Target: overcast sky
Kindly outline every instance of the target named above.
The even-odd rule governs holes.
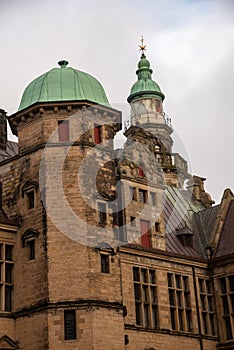
[[[10,114],[16,112],[24,89],[33,79],[56,66],[59,59],[67,59],[72,67],[85,71],[96,77],[103,85],[112,106],[122,108],[126,111],[126,102],[130,88],[136,79],[135,73],[140,54],[138,48],[140,36],[144,35],[147,47],[146,55],[154,72],[153,77],[159,84],[166,97],[164,105],[165,112],[171,117],[174,128],[186,149],[185,156],[190,158],[192,172],[207,178],[206,187],[216,201],[219,201],[224,189],[228,187],[234,189],[233,175],[234,171],[233,155],[234,143],[234,0],[228,0],[117,0],[65,0],[42,0],[38,1],[20,0],[0,0],[0,46],[1,54],[0,75],[1,79],[0,90],[0,106]]]

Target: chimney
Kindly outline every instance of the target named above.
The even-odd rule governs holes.
[[[2,109],[0,109],[0,149],[6,149],[7,135],[7,125],[6,112]]]

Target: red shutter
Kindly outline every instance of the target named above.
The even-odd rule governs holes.
[[[143,169],[140,167],[138,167],[138,172],[139,176],[143,177],[144,175],[145,177]]]
[[[58,127],[59,141],[62,142],[69,141],[69,121],[67,120],[63,121],[59,121],[58,123]]]
[[[101,142],[101,126],[96,126],[94,129],[94,141],[96,144],[100,144]]]
[[[141,239],[141,242],[142,246],[146,247],[150,247],[150,243],[149,230],[149,222],[144,220],[140,220]]]

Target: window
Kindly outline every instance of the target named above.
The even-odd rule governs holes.
[[[58,134],[59,142],[64,142],[69,141],[69,121],[67,120],[60,120],[62,121],[58,121]]]
[[[27,242],[28,249],[29,251],[29,258],[30,260],[34,260],[35,258],[35,240],[31,240]]]
[[[214,303],[212,289],[210,280],[203,279],[199,278],[198,280],[200,296],[200,312],[202,324],[202,330],[203,334],[211,335],[215,335],[214,316],[215,316],[214,309]]]
[[[136,217],[132,216],[130,216],[130,222],[132,227],[136,227]]]
[[[130,193],[132,200],[138,201],[137,200],[137,191],[136,187],[130,187]]]
[[[64,336],[65,340],[72,340],[76,339],[76,315],[75,310],[65,310],[64,313]]]
[[[146,247],[150,247],[151,246],[150,237],[150,222],[145,220],[140,220],[140,224],[141,238],[141,242],[142,246]]]
[[[233,335],[234,319],[233,320],[234,314],[234,275],[231,275],[231,276],[220,278],[221,296],[223,307],[223,318],[226,330],[226,339],[228,340],[233,339]]]
[[[139,201],[145,203],[147,203],[147,190],[139,189]]]
[[[154,192],[150,192],[150,204],[154,206],[156,205],[156,193]]]
[[[103,226],[105,226],[107,217],[106,210],[106,203],[100,202],[98,202],[98,223]]]
[[[140,177],[144,177],[145,175],[143,169],[140,167],[138,167],[138,174]]]
[[[96,144],[100,144],[101,142],[102,137],[101,130],[102,126],[100,125],[95,125],[94,130],[94,141]]]
[[[192,328],[191,315],[191,307],[190,294],[188,280],[188,276],[178,274],[168,273],[168,289],[170,308],[171,324],[172,330],[177,330],[191,332]]]
[[[159,327],[158,307],[157,296],[156,273],[157,271],[145,268],[133,267],[134,292],[135,302],[136,325],[140,325],[145,327],[154,328],[154,329]]]
[[[26,193],[28,202],[28,209],[30,209],[34,208],[34,190],[30,191]]]
[[[110,273],[110,269],[109,256],[108,254],[100,254],[101,258],[101,272],[104,273]]]
[[[160,231],[160,223],[159,222],[155,222],[155,230],[158,234]]]
[[[0,311],[5,311],[10,312],[12,311],[13,283],[13,271],[14,267],[13,258],[13,247],[14,246],[1,243],[0,246],[0,289],[1,293],[0,306]]]

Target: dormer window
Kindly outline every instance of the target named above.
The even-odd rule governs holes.
[[[186,225],[184,227],[176,230],[176,235],[179,239],[180,240],[184,247],[193,247],[193,233],[190,228]]]
[[[21,239],[22,245],[24,248],[27,248],[28,254],[28,258],[29,260],[33,260],[36,258],[35,249],[35,245],[36,239],[37,239],[39,235],[38,231],[37,231],[33,229],[29,229],[22,235]]]
[[[35,194],[38,188],[38,184],[36,182],[32,181],[27,181],[24,185],[21,190],[23,199],[25,197],[26,197],[27,203],[27,209],[33,209],[35,206]]]

